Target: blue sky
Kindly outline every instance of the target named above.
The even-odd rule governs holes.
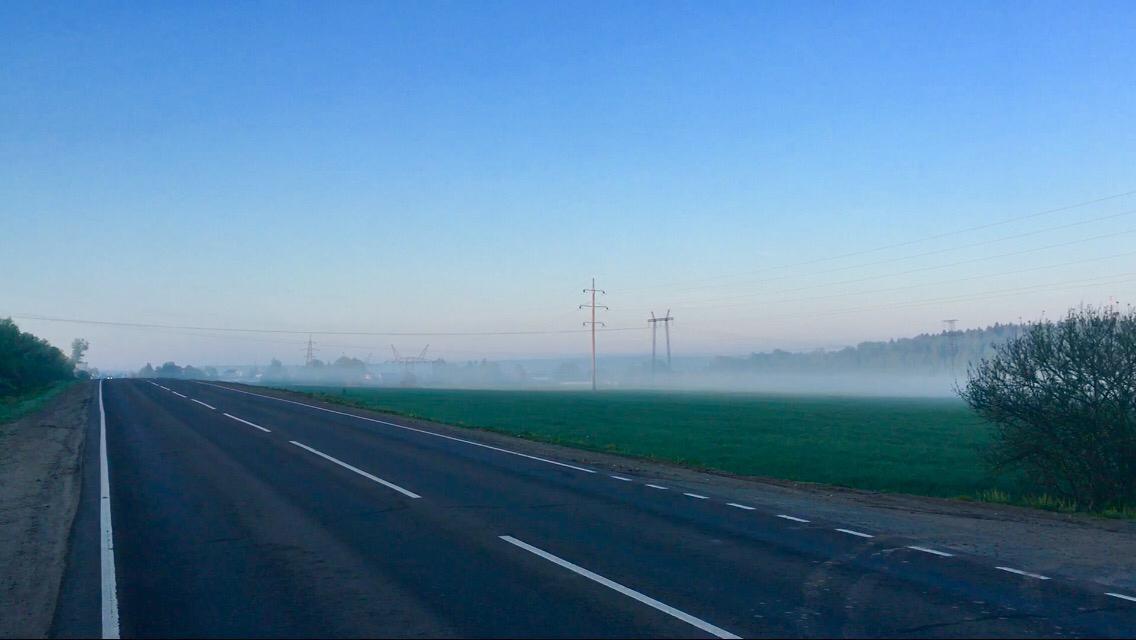
[[[643,327],[648,311],[676,307],[676,350],[698,354],[825,346],[938,330],[948,316],[967,326],[1039,316],[1077,304],[1133,299],[1133,259],[1136,195],[1125,196],[1031,219],[846,258],[837,257],[1136,190],[1136,5],[1129,3],[662,3],[8,3],[0,4],[0,270],[0,313],[218,327],[435,332],[580,328],[579,292],[593,274],[608,291],[612,327]],[[24,319],[21,325],[60,344],[86,334],[94,364],[125,367],[167,358],[193,362],[299,360],[298,338],[96,327]],[[582,353],[588,344],[581,334],[540,336],[401,338],[404,351],[426,342],[448,359]],[[610,352],[637,353],[648,346],[645,331],[605,334]],[[355,355],[382,348],[393,339],[371,335],[328,349]]]

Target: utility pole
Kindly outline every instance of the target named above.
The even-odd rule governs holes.
[[[671,350],[669,336],[669,325],[674,319],[670,314],[670,309],[668,309],[665,317],[657,318],[652,310],[651,317],[648,321],[651,325],[652,329],[652,365],[651,370],[652,374],[652,378],[654,378],[656,367],[656,344],[657,326],[661,321],[664,325],[667,356],[667,361],[668,373],[671,369]]]
[[[314,354],[316,350],[314,348],[314,344],[310,333],[306,348],[305,362],[305,366],[311,366],[314,359]]]
[[[596,305],[596,293],[598,292],[606,295],[606,291],[595,288],[595,279],[593,276],[591,287],[583,290],[584,293],[590,293],[591,297],[590,304],[583,304],[579,305],[579,309],[589,308],[591,312],[591,320],[583,323],[586,327],[590,325],[591,329],[592,365],[592,390],[597,391],[596,339],[596,328],[597,324],[604,325],[603,321],[597,323],[595,316],[596,308],[609,309],[604,305]]]
[[[956,369],[958,357],[958,348],[956,328],[958,319],[944,319],[943,322],[948,338],[948,349],[950,361],[950,368],[953,373]]]

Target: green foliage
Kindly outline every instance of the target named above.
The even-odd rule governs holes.
[[[1022,469],[1036,486],[1061,503],[1096,510],[1136,505],[1136,312],[1123,314],[1104,309],[1084,308],[1072,311],[1062,321],[1032,324],[1022,336],[998,346],[994,355],[972,368],[962,397],[977,413],[995,425],[989,460],[997,468]]]
[[[709,393],[589,392],[346,388],[297,387],[331,401],[459,425],[480,428],[553,443],[741,474],[840,485],[849,487],[947,497],[976,494],[989,487],[1018,492],[1016,477],[994,475],[984,466],[980,451],[990,445],[990,428],[956,399],[863,398]]]
[[[43,407],[46,403],[73,384],[75,380],[63,380],[21,395],[0,397],[0,423],[6,423],[18,419]]]
[[[73,366],[59,349],[29,333],[21,332],[15,323],[10,319],[0,319],[0,397],[14,397],[40,390],[55,382],[72,379],[74,375]]]

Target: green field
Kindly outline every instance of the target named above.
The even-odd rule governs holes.
[[[831,484],[864,489],[949,497],[975,496],[992,488],[1013,493],[1017,484],[1008,478],[994,478],[981,461],[981,451],[989,443],[989,426],[974,416],[959,399],[870,398],[701,393],[513,391],[291,387],[332,401],[467,427],[486,429],[536,440],[740,474]]]

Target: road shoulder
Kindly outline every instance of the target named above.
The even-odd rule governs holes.
[[[69,536],[81,489],[81,460],[89,411],[94,396],[95,382],[75,384],[55,397],[43,408],[18,420],[0,425],[0,612],[0,637],[47,637],[51,625],[65,564]]]

